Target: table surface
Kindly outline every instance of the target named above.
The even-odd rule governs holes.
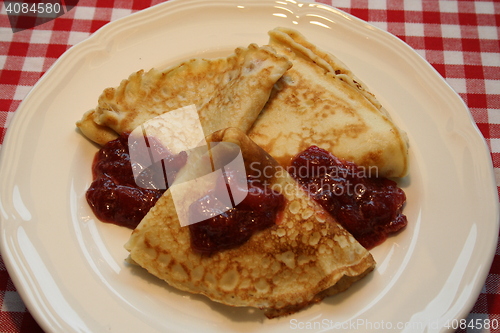
[[[466,1],[448,0],[444,1],[388,0],[322,0],[318,2],[334,6],[395,35],[410,45],[436,69],[467,104],[475,122],[485,138],[490,149],[498,188],[500,179],[500,1]],[[164,1],[102,0],[79,0],[73,8],[60,17],[32,28],[14,32],[3,4],[0,17],[0,145],[11,119],[22,100],[43,74],[68,48],[84,39],[107,23]],[[0,332],[38,332],[42,331],[24,305],[0,257]],[[484,286],[466,321],[500,319],[500,253],[498,249]],[[475,330],[460,329],[456,332],[494,332],[489,329]],[[70,1],[61,2],[68,5]]]

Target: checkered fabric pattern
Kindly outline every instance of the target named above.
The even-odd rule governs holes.
[[[430,62],[467,104],[478,127],[486,139],[491,150],[498,188],[500,180],[500,1],[479,0],[475,1],[451,0],[438,1],[402,0],[316,0],[319,2],[334,6],[390,32],[405,41]],[[13,33],[3,3],[0,19],[0,144],[19,104],[42,75],[69,47],[85,39],[99,28],[109,22],[156,4],[162,0],[80,0],[74,8],[57,18],[34,28]],[[42,332],[27,310],[12,282],[0,257],[0,332]],[[500,320],[500,251],[499,247],[484,287],[467,320]],[[465,328],[456,332],[495,332],[500,330]]]

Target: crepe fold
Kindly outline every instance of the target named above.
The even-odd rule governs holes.
[[[285,206],[275,225],[254,234],[244,245],[207,255],[194,251],[191,245],[189,228],[180,226],[171,191],[188,174],[197,174],[197,170],[193,170],[199,163],[199,156],[196,161],[189,160],[172,185],[149,212],[133,232],[125,247],[130,252],[129,259],[175,288],[195,294],[202,294],[217,302],[236,307],[253,307],[263,309],[267,317],[271,318],[292,313],[335,293],[342,291],[371,271],[375,264],[373,257],[341,226],[303,191],[291,176],[269,155],[237,128],[228,128],[214,133],[207,138],[207,143],[226,142],[236,144],[240,148],[248,175],[256,177],[274,189],[281,189],[285,199]]]
[[[280,54],[285,56],[294,64],[277,82],[269,100],[248,134],[258,144],[284,165],[288,165],[292,157],[312,145],[316,145],[327,150],[338,157],[354,162],[360,166],[377,166],[379,176],[390,177],[402,177],[408,173],[408,142],[406,133],[396,126],[387,112],[365,86],[340,60],[309,42],[297,31],[287,28],[277,28],[269,32],[270,38],[269,45]]]
[[[208,135],[217,130],[229,127],[236,127],[245,132],[250,128],[267,101],[274,84],[291,65],[285,57],[277,54],[273,49],[267,46],[260,47],[255,44],[251,44],[246,48],[239,46],[231,56],[213,59],[195,58],[181,63],[165,70],[152,69],[146,72],[141,70],[132,74],[117,87],[105,89],[99,98],[97,107],[85,113],[77,125],[85,136],[101,145],[116,138],[121,133],[130,132],[150,119],[170,111],[191,105],[197,108],[204,134]]]

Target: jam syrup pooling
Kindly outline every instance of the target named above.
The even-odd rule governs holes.
[[[309,194],[366,248],[370,249],[384,241],[388,236],[404,228],[407,224],[407,217],[401,213],[407,197],[404,192],[393,180],[369,174],[372,169],[360,167],[353,163],[339,159],[327,151],[312,145],[293,159],[289,172]]]
[[[191,237],[191,246],[197,252],[210,255],[216,252],[237,247],[245,243],[255,233],[275,225],[279,214],[284,209],[285,199],[282,194],[264,187],[258,181],[247,178],[247,189],[241,189],[247,191],[245,199],[234,207],[215,207],[219,206],[213,202],[218,200],[213,193],[221,193],[221,187],[226,187],[229,192],[231,188],[220,178],[216,185],[220,189],[216,188],[190,206],[190,217],[203,221],[189,225]],[[214,208],[223,212],[215,212],[216,216],[204,219],[207,215],[212,216]]]
[[[397,232],[407,225],[407,218],[402,212],[406,197],[404,191],[393,181],[386,178],[368,176],[364,169],[351,162],[345,161],[316,146],[312,146],[294,157],[288,171],[311,196],[362,244],[365,248],[369,249],[383,242],[389,235]],[[92,169],[93,181],[86,194],[87,201],[99,220],[134,229],[163,193],[165,189],[143,188],[137,185],[133,175],[128,146],[128,134],[124,133],[119,138],[104,145],[95,156]],[[207,202],[215,200],[211,191],[190,206],[190,213],[204,221],[189,225],[192,248],[200,253],[209,254],[239,246],[247,241],[254,233],[274,225],[279,214],[286,203],[283,195],[265,188],[259,182],[248,180],[248,194],[241,203],[218,214],[206,212]],[[183,152],[177,155],[169,154],[165,147],[169,170],[178,170],[186,163],[187,155]],[[223,180],[215,186],[228,186]],[[201,218],[204,214],[214,217]]]
[[[165,191],[165,189],[144,188],[137,185],[133,174],[128,145],[128,133],[123,133],[120,137],[105,144],[95,155],[92,168],[93,181],[86,193],[86,198],[96,217],[103,222],[112,223],[134,229]],[[166,160],[170,165],[170,170],[178,170],[186,163],[187,155],[182,153],[175,155],[169,153],[165,148],[161,148],[166,150],[161,153],[167,156]]]

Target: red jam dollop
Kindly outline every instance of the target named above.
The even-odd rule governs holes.
[[[398,187],[396,182],[382,177],[377,177],[371,174],[375,169],[357,166],[353,163],[339,159],[327,151],[315,146],[311,146],[294,158],[288,171],[310,195],[366,248],[370,249],[384,241],[388,236],[404,228],[407,224],[407,217],[401,213],[406,199],[404,191]]]
[[[133,173],[128,144],[129,133],[123,133],[120,137],[105,144],[95,155],[92,167],[93,181],[86,193],[86,198],[96,217],[101,221],[115,224],[129,228],[134,229],[165,191],[165,189],[145,188],[137,186]],[[186,162],[187,154],[183,153],[176,155],[170,154],[167,159],[170,164],[170,170],[180,169]],[[164,147],[164,156],[169,151]]]
[[[261,185],[259,181],[247,178],[248,190],[246,197],[238,204],[232,208],[223,204],[217,205],[215,193],[221,193],[220,187],[226,187],[228,191],[235,190],[234,186],[229,187],[224,180],[219,180],[214,190],[209,191],[206,195],[190,205],[190,220],[202,221],[189,225],[191,237],[191,245],[194,250],[200,253],[210,255],[216,252],[238,247],[246,242],[255,233],[275,225],[279,215],[285,204],[285,197],[280,193]]]

